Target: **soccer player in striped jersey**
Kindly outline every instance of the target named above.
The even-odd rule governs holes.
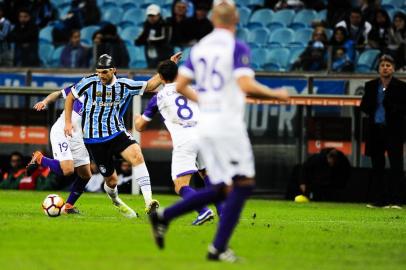
[[[190,180],[193,174],[197,172],[206,182],[208,181],[202,160],[198,152],[196,125],[198,123],[199,111],[197,104],[188,100],[176,91],[176,85],[174,81],[177,77],[178,65],[170,60],[167,60],[160,63],[158,67],[158,73],[164,85],[157,94],[152,97],[142,115],[137,115],[135,119],[135,128],[140,132],[144,130],[155,114],[159,111],[163,119],[165,124],[171,135],[173,146],[171,170],[172,177],[174,184],[175,192],[183,198],[188,197],[196,192],[193,188],[189,186]],[[214,212],[205,205],[201,208],[197,209],[198,216],[192,225],[200,225],[214,218]]]
[[[126,130],[123,119],[123,114],[130,103],[133,95],[141,95],[145,91],[153,91],[162,83],[158,75],[153,76],[148,82],[142,81],[136,81],[125,78],[118,78],[115,76],[116,70],[111,56],[104,54],[98,58],[96,69],[97,77],[85,78],[81,80],[71,92],[66,99],[65,106],[65,126],[64,131],[66,136],[72,136],[72,128],[71,116],[73,108],[74,100],[84,95],[82,125],[84,142],[89,152],[105,179],[104,189],[115,205],[121,210],[136,217],[136,213],[130,207],[125,207],[118,198],[117,183],[117,175],[114,166],[113,155],[120,155],[134,167],[133,172],[143,194],[146,207],[146,213],[149,214],[159,207],[159,201],[152,199],[152,195],[149,175],[140,147],[133,138]],[[171,57],[176,61],[180,54],[177,54]]]
[[[78,214],[79,212],[74,205],[83,192],[88,181],[91,177],[90,160],[88,152],[83,142],[83,136],[80,126],[82,117],[83,98],[75,100],[73,108],[72,120],[75,130],[71,138],[67,138],[63,133],[65,118],[65,113],[63,112],[51,128],[50,138],[54,159],[46,157],[39,151],[35,151],[30,162],[27,167],[27,174],[30,175],[39,165],[50,168],[52,172],[62,176],[69,176],[76,172],[76,178],[72,185],[70,194],[63,209],[66,214]],[[45,110],[47,106],[55,101],[62,96],[65,98],[71,91],[74,86],[74,84],[61,90],[56,91],[50,94],[43,100],[34,105],[34,109],[38,111]]]
[[[225,201],[216,235],[213,242],[209,247],[207,256],[209,260],[219,261],[236,262],[237,258],[232,250],[228,248],[228,243],[237,224],[242,210],[255,185],[255,178],[254,157],[244,121],[245,94],[287,100],[289,95],[286,89],[270,89],[254,80],[254,73],[250,66],[250,53],[247,45],[235,39],[236,24],[238,23],[238,13],[233,0],[214,0],[212,12],[212,19],[215,29],[192,48],[189,57],[180,69],[177,81],[177,91],[189,99],[198,102],[200,110],[200,116],[198,125],[199,147],[209,175],[212,186],[201,190],[168,208],[149,215],[156,243],[160,248],[164,248],[164,238],[167,227],[172,220],[179,216],[209,203]],[[198,92],[191,91],[188,86],[194,78]]]

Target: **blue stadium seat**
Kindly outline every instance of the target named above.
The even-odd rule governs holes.
[[[322,9],[324,10],[320,10],[317,14],[316,20],[321,21],[326,21],[327,17],[327,9]]]
[[[241,7],[239,10],[240,20],[239,24],[243,26],[245,26],[247,25],[251,15],[251,10],[249,8],[245,7]]]
[[[92,39],[92,35],[93,37],[94,32],[98,31],[100,27],[98,26],[93,25],[85,27],[80,30],[81,38],[81,42],[86,45],[89,46],[91,46],[93,42]]]
[[[122,1],[116,0],[104,0],[103,4],[102,5],[102,10],[113,8],[115,8],[120,7],[120,3],[118,3]]]
[[[393,6],[395,8],[400,8],[403,4],[406,1],[402,0],[382,0],[381,2],[381,6],[385,9],[386,6]]]
[[[272,22],[267,25],[267,29],[271,32],[272,32],[278,29],[282,28],[286,28],[287,26],[285,24],[277,22]]]
[[[289,49],[285,48],[271,48],[268,53],[267,56],[266,62],[264,65],[264,70],[271,71],[286,71],[288,67],[290,53]]]
[[[249,19],[247,27],[251,29],[255,28],[253,27],[255,24],[255,27],[265,27],[270,23],[272,22],[273,12],[271,9],[261,9],[254,12]]]
[[[127,10],[133,8],[137,8],[139,7],[138,3],[139,5],[138,1],[130,0],[122,0],[120,5],[123,10]]]
[[[327,37],[327,38],[329,41],[332,37],[334,30],[329,28],[326,28],[325,30]]]
[[[277,29],[270,34],[268,41],[268,45],[271,47],[282,47],[294,41],[295,35],[294,31],[292,29],[286,28],[279,28],[281,29]]]
[[[64,46],[59,46],[59,47],[55,49],[50,57],[49,66],[52,67],[59,67],[60,65],[61,55],[62,51],[64,48]]]
[[[122,17],[121,23],[122,22],[127,21],[132,22],[136,25],[142,25],[144,22],[146,18],[146,15],[144,10],[142,9],[130,9],[126,11]]]
[[[188,59],[191,49],[191,47],[184,47],[182,50],[182,57],[180,61],[180,64],[182,64]]]
[[[268,49],[260,48],[254,48],[251,53],[252,59],[251,63],[252,67],[256,70],[261,70],[263,69],[263,65],[266,63],[267,55],[269,50]]]
[[[262,6],[260,7],[264,6],[264,0],[248,0],[247,2],[246,0],[246,5],[249,7],[253,8],[258,6]]]
[[[312,37],[313,29],[311,28],[300,28],[295,31],[294,39],[293,42],[290,43],[291,46],[306,46],[311,38]]]
[[[170,7],[162,7],[161,10],[161,16],[164,18],[168,18],[172,16],[172,11]]]
[[[132,46],[127,46],[127,48],[130,58],[130,65],[129,63],[130,68],[145,68],[147,67],[147,63],[145,57],[144,47],[142,46],[136,46],[130,45]]]
[[[52,43],[52,34],[53,26],[46,26],[40,30],[39,37],[39,43],[43,43],[50,44]]]
[[[236,37],[239,39],[243,41],[248,42],[249,37],[249,33],[250,34],[248,29],[244,28],[238,28],[236,33]]]
[[[255,29],[249,32],[248,41],[248,42],[251,47],[252,48],[264,46],[267,43],[269,36],[270,33],[268,29],[264,28],[257,28],[259,29]]]
[[[314,21],[315,20],[317,16],[317,12],[315,10],[307,9],[303,9],[296,14],[290,26],[292,29],[305,28],[311,26],[312,21]]]
[[[371,50],[366,50],[361,53],[356,62],[356,65],[355,70],[358,72],[371,72],[375,71],[376,65],[376,61],[378,57],[381,53],[380,50],[374,49],[369,49]]]
[[[295,62],[306,48],[306,47],[302,46],[304,47],[291,47],[289,48],[290,52],[290,55],[288,65],[288,70],[291,70],[293,65]]]
[[[113,8],[108,8],[103,10],[102,13],[102,20],[106,22],[109,22],[113,24],[117,24],[121,21],[122,17],[123,11],[121,8],[115,7],[111,7]]]
[[[145,9],[145,8],[151,4],[155,4],[159,6],[163,6],[165,4],[165,0],[144,0],[139,2],[144,2],[140,4],[141,7]]]
[[[45,43],[40,43],[39,46],[39,56],[43,67],[48,67],[50,62],[51,57],[54,50],[54,49],[53,45]]]
[[[276,23],[277,24],[281,24],[285,26],[290,25],[293,20],[295,13],[293,10],[289,9],[284,9],[276,12],[273,15],[271,23],[272,24]]]
[[[70,5],[64,7],[58,8],[59,18],[61,19],[65,18],[68,13],[69,12],[71,8]]]
[[[130,45],[134,44],[134,40],[138,37],[142,30],[138,27],[127,27],[129,28],[125,28],[120,34],[120,35],[122,39],[125,43]]]

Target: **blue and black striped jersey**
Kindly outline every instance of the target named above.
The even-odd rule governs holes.
[[[113,82],[109,85],[103,85],[97,76],[85,77],[72,89],[72,93],[75,98],[78,98],[84,94],[82,121],[82,126],[85,143],[98,143],[110,140],[122,132],[126,130],[123,120],[123,116],[134,95],[142,95],[148,82],[142,81],[136,81],[126,78],[116,78],[114,75]]]

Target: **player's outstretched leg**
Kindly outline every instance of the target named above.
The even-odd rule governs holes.
[[[136,165],[133,169],[133,174],[140,188],[144,198],[145,206],[145,212],[146,214],[150,214],[155,211],[159,208],[159,203],[156,199],[152,199],[152,193],[150,179],[149,173],[147,169],[146,165],[143,161],[143,163]]]
[[[155,241],[159,248],[164,248],[164,238],[166,230],[171,220],[196,209],[198,209],[210,203],[215,203],[224,199],[225,198],[224,185],[220,185],[207,188],[198,191],[192,195],[184,199],[165,209],[159,210],[155,213],[150,215],[150,220],[152,228]]]
[[[197,218],[192,222],[192,225],[201,225],[208,221],[213,220],[214,216],[214,212],[205,205],[197,210],[198,214]],[[179,195],[184,199],[189,197],[196,193],[196,190],[191,187],[187,185],[186,186],[182,186],[179,191]]]
[[[75,180],[72,185],[71,190],[71,192],[64,206],[63,211],[67,214],[80,214],[80,212],[74,205],[84,191],[87,183],[88,183],[88,180],[85,180],[78,176],[76,176]]]
[[[239,220],[240,215],[246,201],[252,192],[253,188],[254,188],[253,179],[249,179],[249,184],[244,184],[236,182],[235,183],[232,190],[225,201],[223,210],[222,214],[216,235],[211,247],[209,247],[209,251],[207,257],[208,260],[221,261],[235,262],[237,259],[229,249],[228,247],[228,243],[235,228]]]
[[[215,203],[215,205],[217,212],[218,217],[220,217],[222,212],[223,204],[223,202],[217,202],[219,203]],[[212,186],[212,184],[211,184],[208,176],[206,174],[203,179],[205,186],[206,187]]]
[[[118,193],[117,186],[113,187],[115,188],[108,187],[105,181],[104,185],[104,189],[109,197],[112,201],[114,206],[118,209],[121,214],[128,218],[134,218],[138,217],[138,214],[121,200],[118,196]]]
[[[36,151],[32,154],[32,158],[31,160],[26,167],[27,169],[26,171],[28,176],[31,176],[32,174],[40,165],[44,167],[48,167],[52,170],[51,171],[58,175],[63,176],[64,174],[60,165],[60,161],[53,159],[45,157],[40,151]]]

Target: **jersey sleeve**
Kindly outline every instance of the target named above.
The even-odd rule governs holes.
[[[153,117],[158,111],[157,99],[157,95],[154,95],[150,100],[142,116],[144,120],[149,121],[151,121]]]
[[[254,71],[251,69],[250,64],[251,63],[250,50],[248,46],[244,43],[240,41],[237,40],[235,46],[234,53],[233,74],[235,78],[240,78],[238,77],[245,76],[254,77]]]
[[[74,88],[75,85],[71,85],[61,90],[62,95],[65,100],[66,98],[69,94],[70,93],[72,88]]]
[[[131,96],[138,95],[142,95],[144,92],[147,85],[147,82],[145,81],[136,81],[131,79],[125,78],[120,78],[120,83],[125,86],[126,89]]]
[[[95,79],[98,77],[92,76],[84,78],[79,82],[75,86],[71,87],[71,91],[73,95],[76,99],[83,95],[83,94],[91,89],[90,85],[91,86],[94,82],[95,84]]]
[[[192,51],[191,51],[188,57],[184,63],[179,69],[179,74],[180,74],[190,79],[194,79],[195,73],[194,67],[191,59]]]

